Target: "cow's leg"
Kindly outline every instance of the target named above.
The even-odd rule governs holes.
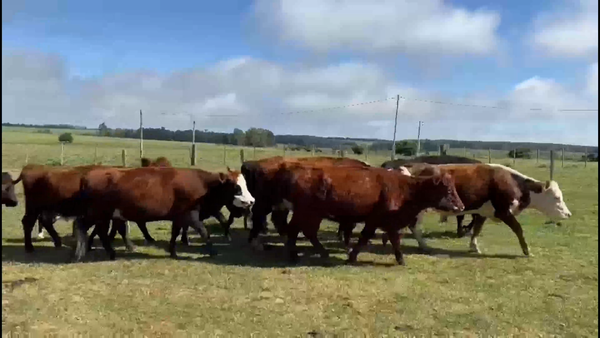
[[[154,243],[155,241],[155,240],[149,233],[146,224],[146,222],[136,222],[136,223],[138,226],[144,237],[146,243],[149,244]]]
[[[254,206],[252,212],[252,227],[248,239],[248,243],[250,243],[253,248],[258,249],[260,248],[258,238],[260,234],[261,230],[266,222],[266,217],[271,210],[271,207],[260,202],[260,199]]]
[[[349,249],[351,237],[354,229],[356,225],[355,223],[343,222],[341,222],[339,226],[338,237],[340,232],[343,234],[343,242],[347,249],[348,247]]]
[[[126,222],[122,222],[118,220],[114,219],[112,219],[111,226],[110,225],[109,240],[112,242],[114,242],[114,240],[119,229],[118,228],[123,225],[120,223],[126,224]],[[117,224],[115,224],[115,221],[117,221]]]
[[[377,226],[372,222],[367,221],[362,231],[359,239],[356,245],[352,249],[349,253],[348,262],[353,263],[357,261],[357,257],[362,249],[369,241],[375,234]]]
[[[478,242],[477,239],[480,234],[481,231],[486,218],[481,216],[477,215],[477,217],[474,215],[471,223],[473,227],[473,233],[471,237],[470,246],[469,252],[470,250],[470,252],[481,253],[481,252],[478,246]]]
[[[199,214],[197,211],[193,211],[183,217],[181,221],[185,222],[199,233],[201,237],[205,240],[205,245],[207,249],[210,256],[213,256],[217,254],[217,251],[213,247],[212,242],[210,238],[210,235],[207,230],[203,222],[199,218]]]
[[[180,227],[181,227],[181,243],[186,246],[189,246],[189,240],[188,233],[189,225],[185,222],[182,223]]]
[[[528,245],[523,235],[523,231],[521,225],[516,219],[514,215],[508,211],[506,212],[495,212],[495,216],[502,221],[508,225],[518,238],[522,251],[525,256],[532,256],[529,251]]]
[[[448,217],[449,216],[444,215],[440,215],[439,224],[441,225],[445,223],[447,223]]]
[[[319,253],[322,258],[329,258],[329,253],[318,239],[317,235],[322,219],[319,217],[315,217],[313,216],[309,218],[304,217],[303,226],[303,233],[306,238],[310,241],[313,246]],[[292,222],[294,221],[294,217],[292,217]]]
[[[38,218],[38,231],[37,238],[40,239],[44,239],[44,235],[43,231],[44,227],[43,222],[44,224],[44,213],[41,213],[39,217]]]
[[[231,241],[231,237],[229,232],[231,224],[233,223],[234,218],[231,214],[229,218],[230,219],[225,219],[224,215],[219,211],[215,216],[221,225],[223,229],[223,234],[225,238],[227,241]]]
[[[54,215],[50,215],[42,213],[38,219],[39,225],[40,233],[42,233],[41,229],[45,228],[52,239],[56,248],[62,247],[62,243],[61,239],[54,226]],[[39,239],[39,234],[38,237]]]
[[[466,233],[465,229],[467,228],[462,225],[465,217],[464,215],[458,215],[457,217],[456,215],[457,225],[457,237],[460,238],[464,237]]]
[[[33,252],[34,248],[32,242],[32,231],[35,225],[35,223],[38,218],[38,214],[30,214],[26,213],[22,219],[22,223],[24,234],[24,240],[25,248],[26,252]]]
[[[280,236],[284,236],[285,235],[288,224],[287,220],[290,211],[286,209],[274,209],[271,214],[271,220],[273,224]],[[266,225],[264,227],[266,230]]]
[[[293,263],[296,263],[298,260],[298,252],[296,244],[298,236],[300,229],[298,225],[298,217],[295,213],[287,227],[287,235],[286,246],[288,253],[289,260]]]
[[[397,231],[389,231],[385,233],[387,233],[393,248],[396,260],[399,265],[405,265],[403,255],[400,249],[400,242],[401,234]]]
[[[252,217],[252,214],[245,214],[243,218],[244,229],[247,230],[248,228],[248,219]]]
[[[181,226],[180,222],[173,221],[172,223],[172,227],[171,238],[169,245],[169,252],[171,257],[173,258],[177,258],[176,249],[176,245],[177,237],[178,237],[181,230]]]
[[[110,219],[104,220],[96,223],[96,227],[98,235],[106,252],[108,255],[110,260],[115,260],[115,255],[116,255],[115,251],[112,246],[112,244],[108,236],[108,232],[110,224]]]
[[[79,262],[85,256],[88,242],[86,236],[87,238],[87,230],[94,224],[85,218],[81,218],[77,217],[73,223],[74,233],[76,240],[76,246],[74,254],[74,261]]]
[[[127,233],[127,225],[128,225],[127,221],[115,219],[113,219],[112,224],[113,228],[117,228],[116,229],[121,236],[124,242],[126,247],[129,252],[133,252],[135,250],[135,246],[131,241]]]
[[[432,250],[431,249],[426,242],[422,234],[422,224],[420,221],[421,219],[418,215],[412,222],[408,227],[409,229],[413,234],[415,238],[418,243],[419,249],[423,251],[424,252],[429,252]]]
[[[90,251],[93,249],[93,243],[94,239],[98,234],[96,227],[94,227],[91,234],[90,235],[87,241],[87,250]]]

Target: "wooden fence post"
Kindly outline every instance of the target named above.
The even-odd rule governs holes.
[[[313,156],[314,158],[315,154],[315,146],[314,143],[311,147],[311,156]]]
[[[552,149],[550,152],[550,178],[551,182],[553,180],[554,164],[554,152]]]
[[[467,157],[467,154],[466,147],[464,147],[464,157]]]
[[[369,145],[367,144],[365,148],[365,161],[368,161],[369,149]]]
[[[513,167],[516,163],[516,149],[513,149]]]
[[[60,161],[60,165],[63,166],[64,164],[64,142],[61,142],[61,150]]]
[[[587,152],[587,148],[584,148],[584,167],[587,167],[587,159],[588,161]]]
[[[286,153],[286,145],[283,145],[283,156],[285,159]]]
[[[536,164],[539,164],[539,149],[537,149],[536,154],[537,152],[536,159]]]
[[[561,168],[564,168],[564,148],[562,148],[561,153]]]
[[[97,145],[95,146],[94,157],[94,162],[93,162],[95,166],[97,163]]]
[[[196,145],[194,142],[191,147],[191,166],[195,166],[196,164]]]
[[[28,162],[29,153],[27,150],[26,154],[25,163],[27,166]]]
[[[243,165],[244,162],[244,150],[242,149],[240,149],[240,160]]]
[[[226,159],[226,144],[224,144],[223,147],[223,163],[226,167],[227,164]]]
[[[256,148],[254,145],[253,150],[253,159],[256,160]]]
[[[122,149],[122,155],[121,153],[122,161],[122,166],[125,167],[126,167],[126,150],[124,149]]]

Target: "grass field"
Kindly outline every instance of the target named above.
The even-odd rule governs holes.
[[[377,239],[358,258],[359,266],[345,266],[346,254],[335,238],[336,225],[324,221],[320,237],[333,254],[328,260],[319,259],[305,239],[298,242],[305,255],[298,266],[287,266],[282,241],[272,233],[266,238],[275,244],[271,250],[254,253],[246,243],[247,234],[239,219],[234,225],[231,244],[225,242],[214,220],[209,221],[220,255],[208,258],[198,235],[193,235],[191,247],[178,246],[179,260],[171,260],[165,250],[170,234],[170,225],[165,222],[150,223],[149,230],[158,241],[157,246],[146,246],[137,227],[132,224],[132,236],[138,247],[134,253],[126,253],[119,237],[116,241],[117,261],[109,262],[103,249],[93,250],[85,263],[65,264],[71,253],[70,224],[59,221],[56,228],[64,239],[64,247],[56,250],[49,239],[34,241],[35,253],[25,254],[20,220],[23,215],[22,185],[16,186],[21,204],[15,208],[2,208],[2,229],[2,327],[3,333],[119,335],[172,336],[176,335],[281,337],[300,336],[538,336],[598,336],[598,164],[566,162],[564,169],[558,164],[554,172],[574,217],[558,226],[549,223],[536,211],[527,210],[519,217],[534,257],[524,259],[516,238],[506,225],[487,222],[480,240],[482,255],[468,254],[468,238],[456,239],[454,218],[445,226],[438,225],[435,213],[425,217],[424,231],[430,245],[436,249],[434,255],[418,254],[412,237],[404,239],[407,266],[397,267],[389,245],[383,248]],[[7,131],[2,133],[2,168],[16,174],[25,163],[50,163],[61,158],[56,135]],[[76,135],[74,144],[65,146],[65,164],[70,165],[89,164],[96,160],[105,164],[121,164],[121,149],[126,149],[128,165],[136,164],[139,153],[138,142],[131,140]],[[189,166],[189,144],[175,142],[145,141],[145,155],[149,157],[166,156],[177,166]],[[198,167],[210,170],[224,170],[223,146],[200,144],[198,148]],[[517,160],[515,169],[539,179],[548,179],[547,162],[538,164],[533,160]],[[256,150],[246,148],[245,159],[282,155],[282,149]],[[233,168],[240,168],[239,148],[227,148],[225,162]],[[387,154],[369,154],[369,162],[377,166],[387,158]],[[310,156],[305,152],[286,152],[286,156]],[[513,163],[508,158],[498,163]]]

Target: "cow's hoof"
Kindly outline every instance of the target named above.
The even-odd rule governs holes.
[[[469,251],[470,253],[481,254],[481,252],[479,248],[470,248]]]
[[[428,255],[433,253],[433,249],[430,247],[426,246],[424,247],[419,247],[419,251],[424,254],[428,254]]]
[[[32,247],[25,247],[26,254],[27,253],[32,253],[34,252],[34,248]]]
[[[109,256],[109,260],[112,261],[116,260],[116,255],[115,253],[111,253]]]
[[[154,239],[150,240],[145,239],[144,242],[145,245],[154,245],[156,241]]]
[[[214,257],[214,256],[218,255],[218,252],[214,249],[210,249],[209,248],[208,253],[210,257]]]
[[[330,255],[329,254],[328,252],[322,252],[320,255],[322,259],[328,259]]]
[[[136,247],[134,246],[129,246],[127,247],[126,248],[127,252],[131,252],[130,253],[135,251],[136,249]]]

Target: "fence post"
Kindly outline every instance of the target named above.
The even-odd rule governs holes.
[[[95,146],[94,157],[94,162],[93,162],[95,166],[97,163],[97,145]]]
[[[240,158],[242,165],[244,162],[244,150],[242,149],[240,149]]]
[[[537,149],[537,150],[536,154],[537,152],[536,159],[536,164],[539,164],[539,149]]]
[[[369,149],[369,144],[367,144],[365,148],[365,161],[368,161]]]
[[[223,163],[226,167],[227,164],[226,159],[226,144],[224,144],[223,147]]]
[[[513,167],[516,163],[516,149],[513,149]]]
[[[283,156],[285,159],[286,153],[286,145],[283,145]]]
[[[464,147],[464,157],[467,157],[467,154],[466,147]]]
[[[314,158],[315,154],[315,146],[314,143],[311,147],[311,156],[313,156]]]
[[[553,180],[554,164],[554,152],[552,149],[550,152],[550,178],[551,182]]]
[[[191,166],[195,166],[196,164],[196,144],[192,144],[191,149]]]
[[[488,152],[488,163],[491,163],[491,158],[492,160],[491,154],[491,150],[489,147]]]
[[[256,160],[256,146],[254,146],[253,149],[253,159]]]
[[[26,155],[25,163],[27,166],[28,162],[29,153],[27,150]]]
[[[587,167],[587,148],[584,148],[584,167]]]
[[[122,161],[122,166],[125,167],[126,167],[126,150],[124,149],[122,149],[122,155],[121,153]]]
[[[564,168],[564,148],[562,148],[561,153],[561,168]]]
[[[60,165],[63,166],[64,164],[64,142],[61,142],[61,150],[60,161]]]

